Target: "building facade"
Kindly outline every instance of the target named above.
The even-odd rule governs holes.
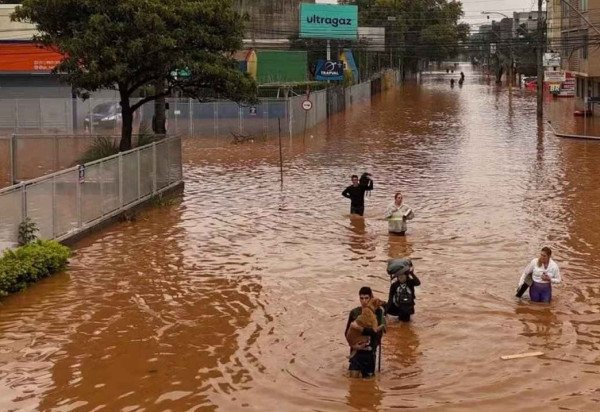
[[[567,75],[575,78],[575,93],[578,98],[595,97],[600,96],[600,49],[598,48],[600,36],[600,0],[573,0],[568,4],[559,0],[548,0],[548,49],[561,54],[561,68],[566,71]]]
[[[234,7],[237,11],[248,16],[244,43],[246,47],[259,48],[284,49],[289,47],[289,41],[290,37],[297,37],[299,30],[299,11],[301,3],[315,3],[315,0],[234,0]]]

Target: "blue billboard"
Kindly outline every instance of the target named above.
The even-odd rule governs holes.
[[[315,76],[315,80],[321,81],[325,81],[329,80],[334,81],[340,81],[344,79],[344,66],[343,62],[339,61],[333,61],[329,60],[319,59],[316,65]]]
[[[302,3],[300,10],[300,38],[307,38],[338,39],[357,40],[358,24],[358,7],[354,5],[313,4],[312,4]]]

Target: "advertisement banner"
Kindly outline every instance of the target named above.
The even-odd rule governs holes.
[[[560,53],[544,53],[543,58],[543,66],[546,67],[560,67],[561,63],[561,58]]]
[[[315,74],[315,79],[319,81],[325,81],[329,80],[336,81],[340,81],[344,79],[344,64],[340,61],[333,61],[320,59],[317,62]]]
[[[314,4],[302,3],[300,10],[300,38],[307,38],[338,39],[356,40],[358,28],[358,7],[354,5]]]
[[[561,83],[565,81],[566,79],[566,75],[564,71],[560,70],[556,71],[545,71],[544,74],[544,80],[549,83]]]
[[[63,55],[54,50],[37,45],[33,43],[23,42],[8,43],[8,42],[0,44],[0,72],[23,72],[27,73],[38,72],[49,72],[61,62]]]

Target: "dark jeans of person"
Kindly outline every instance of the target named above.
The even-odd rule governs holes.
[[[403,305],[399,308],[392,304],[388,308],[388,314],[394,316],[398,316],[399,320],[405,322],[409,322],[412,314],[414,314],[414,305]]]
[[[358,215],[363,216],[364,212],[364,206],[351,206],[350,211],[351,214],[355,214]]]
[[[551,301],[552,295],[552,288],[551,283],[539,283],[534,281],[529,290],[530,297],[531,301],[536,302],[542,302],[547,303]]]
[[[358,350],[357,352],[350,360],[349,371],[360,371],[363,378],[371,376],[375,373],[376,355],[376,348],[373,350]]]

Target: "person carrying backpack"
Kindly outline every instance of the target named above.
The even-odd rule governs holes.
[[[351,176],[352,185],[348,186],[342,193],[342,196],[350,199],[351,201],[350,213],[363,216],[364,212],[364,202],[365,192],[373,190],[373,181],[369,173],[363,173],[360,178],[356,175]]]
[[[390,287],[387,308],[387,314],[398,317],[400,321],[406,322],[410,321],[410,316],[415,313],[414,309],[415,303],[415,287],[422,283],[414,273],[414,268],[410,259],[393,259],[388,262],[388,274],[390,275],[392,283]]]

